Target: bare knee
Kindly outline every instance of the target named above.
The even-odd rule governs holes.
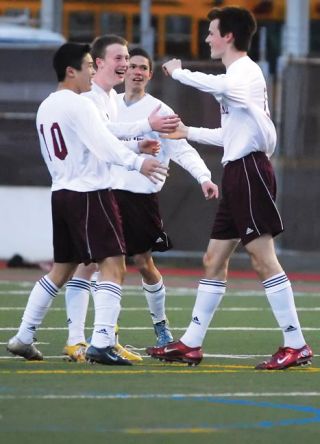
[[[279,273],[284,272],[276,257],[263,257],[254,255],[249,253],[253,270],[255,271],[261,280],[267,279]]]
[[[227,278],[228,267],[228,263],[229,261],[227,259],[218,261],[217,263],[217,259],[213,253],[208,251],[204,254],[203,259],[203,264],[205,272],[205,277],[209,279],[214,279],[221,280],[225,281]]]
[[[120,256],[116,257],[113,257],[106,259],[102,262],[99,265],[100,277],[100,281],[110,281],[122,285],[126,271],[126,267],[124,257]]]
[[[154,263],[151,255],[135,255],[133,259],[134,259],[134,263],[142,277],[144,282],[147,284],[151,285],[155,284],[159,282],[161,278],[161,275],[159,271],[156,267]]]

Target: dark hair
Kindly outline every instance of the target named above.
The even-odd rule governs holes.
[[[103,59],[105,56],[105,52],[107,47],[113,44],[119,44],[124,46],[128,46],[128,42],[123,37],[113,34],[105,34],[94,39],[92,43],[91,53],[93,60],[95,68],[97,68],[96,63],[96,59],[99,58]]]
[[[134,56],[141,56],[147,59],[149,64],[149,68],[151,72],[153,68],[153,62],[151,58],[151,57],[147,51],[140,47],[135,47],[129,50],[129,56],[130,58]]]
[[[213,8],[208,14],[207,18],[211,21],[215,19],[219,19],[219,28],[221,36],[225,36],[229,32],[233,34],[235,48],[240,51],[248,51],[250,47],[252,37],[257,29],[256,21],[252,13],[248,10],[242,7],[230,6],[231,7]]]
[[[66,68],[69,66],[74,68],[80,71],[83,60],[86,54],[90,53],[90,45],[86,44],[74,43],[69,42],[62,45],[55,53],[53,59],[53,66],[57,76],[58,82],[64,81],[66,74]]]

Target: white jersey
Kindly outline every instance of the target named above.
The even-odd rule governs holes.
[[[92,100],[98,109],[100,115],[110,131],[118,138],[133,138],[137,134],[143,134],[152,131],[147,117],[143,117],[140,121],[136,119],[134,122],[119,122],[118,115],[117,92],[112,88],[108,93],[93,81],[91,91],[82,94]],[[139,151],[136,141],[126,144],[132,149],[139,153]]]
[[[199,72],[191,72],[185,69],[177,69],[173,71],[172,77],[182,83],[212,94],[220,104],[221,116],[221,128],[216,129],[198,128],[190,127],[188,134],[188,138],[197,142],[224,146],[223,164],[243,157],[251,152],[258,151],[265,152],[268,157],[272,156],[276,143],[276,131],[270,116],[268,106],[266,84],[260,67],[247,56],[244,56],[232,63],[228,68],[226,74],[220,75],[210,75]]]
[[[140,170],[143,160],[133,152],[125,147],[106,127],[100,117],[96,108],[90,100],[68,89],[64,89],[51,94],[43,101],[38,110],[36,122],[42,154],[52,178],[52,191],[64,189],[82,192],[110,188],[111,184],[110,177],[110,163],[117,163],[123,165],[127,168]]]
[[[158,132],[150,132],[147,137],[160,140],[161,144],[160,151],[156,158],[164,165],[168,165],[171,159],[187,170],[200,184],[211,179],[211,174],[196,150],[188,144],[186,140],[176,140],[160,139]],[[112,188],[117,189],[130,191],[136,193],[152,193],[159,192],[163,186],[164,182],[153,183],[138,172],[125,170],[125,169],[114,164],[111,169],[113,179]],[[157,106],[161,103],[161,108],[159,112],[162,115],[168,115],[173,113],[172,109],[159,100],[149,94],[147,94],[137,102],[127,105],[124,100],[124,94],[118,94],[118,119],[124,121],[133,122],[151,112]],[[145,158],[151,156],[146,154],[140,154]],[[136,138],[142,135],[137,133]]]

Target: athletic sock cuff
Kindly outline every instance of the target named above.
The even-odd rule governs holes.
[[[206,279],[200,279],[198,289],[209,293],[221,293],[221,294],[225,293],[226,289],[226,281],[222,281]]]
[[[142,279],[142,283],[143,289],[150,293],[154,293],[157,292],[162,289],[164,285],[163,283],[163,279],[161,277],[160,281],[155,284],[149,285],[151,284],[146,284]]]
[[[262,282],[263,285],[267,294],[271,294],[282,290],[291,286],[291,284],[286,274],[285,273],[281,273],[274,276]]]
[[[59,290],[59,289],[48,277],[48,275],[44,276],[37,282],[53,297],[55,297],[57,294]]]
[[[75,288],[79,289],[90,290],[91,284],[91,282],[85,279],[79,278],[72,278],[72,279],[68,281],[67,286],[69,288]]]

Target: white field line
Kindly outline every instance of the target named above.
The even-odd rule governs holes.
[[[217,309],[217,311],[228,312],[258,312],[271,311],[270,307],[226,307],[222,307]],[[138,312],[145,311],[149,312],[149,309],[146,307],[122,307],[120,311],[129,312]],[[20,311],[25,309],[25,306],[16,307],[4,306],[0,306],[0,311]],[[313,312],[320,311],[320,307],[297,307],[297,311],[304,312]],[[190,307],[167,307],[165,311],[190,311]],[[58,312],[65,312],[65,307],[51,307],[49,311]],[[94,311],[93,307],[89,307],[87,311]]]
[[[276,327],[272,328],[268,327],[209,327],[207,331],[262,331],[260,332],[282,330]],[[68,330],[68,327],[39,327],[36,331],[64,331]],[[122,327],[121,325],[121,330],[138,331],[154,330],[153,327]],[[320,327],[303,327],[303,331],[320,331]],[[0,327],[0,331],[13,331],[17,330],[17,327]],[[187,326],[183,327],[170,327],[171,330],[176,331],[185,331],[187,328]],[[92,330],[92,327],[85,327],[86,330]]]
[[[140,399],[144,400],[165,399],[177,400],[182,399],[199,399],[235,397],[254,397],[258,398],[267,397],[320,397],[320,392],[313,391],[315,392],[233,392],[211,393],[187,393],[165,394],[160,393],[146,394],[130,394],[122,393],[93,395],[95,394],[63,395],[54,395],[50,394],[44,395],[0,395],[0,400],[36,399],[41,400],[80,400],[84,399],[107,400],[121,400]]]
[[[183,296],[190,297],[195,297],[197,289],[195,288],[171,287],[166,287],[166,292],[168,296],[173,297],[178,297]],[[265,297],[265,292],[260,290],[244,290],[238,291],[230,288],[226,294],[232,297],[235,296],[257,297],[258,296]],[[122,294],[123,297],[134,295],[135,297],[137,294],[143,295],[141,287],[137,286],[124,286]],[[30,291],[32,287],[27,290],[0,290],[0,295],[18,295],[25,296],[29,295]],[[294,292],[295,297],[300,297],[304,296],[313,297],[320,297],[320,289],[319,292]],[[58,295],[63,295],[64,291],[65,290],[61,290]],[[1,281],[0,286],[1,288]]]

